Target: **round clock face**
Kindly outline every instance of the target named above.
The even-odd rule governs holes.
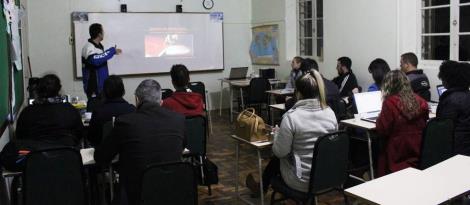
[[[213,0],[203,0],[203,5],[205,9],[212,9],[214,5],[214,4]]]

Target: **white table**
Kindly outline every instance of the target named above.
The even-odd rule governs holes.
[[[285,104],[283,103],[279,104],[275,104],[269,105],[270,110],[271,114],[271,125],[274,126],[274,119],[273,110],[276,110],[285,111]]]
[[[346,194],[372,204],[381,204],[385,205],[406,204],[434,205],[443,203],[470,191],[470,157],[466,156],[458,155],[422,171],[412,168],[408,168],[379,178],[350,188],[345,190]]]
[[[374,171],[373,164],[372,151],[371,136],[371,132],[376,129],[376,124],[371,122],[366,121],[356,118],[351,119],[343,120],[340,122],[346,126],[353,127],[361,129],[364,129],[366,132],[366,139],[368,146],[369,163],[369,167],[371,179],[374,179]],[[433,113],[429,113],[429,119],[435,118],[437,114]],[[349,177],[351,177],[358,180],[365,181],[362,179],[352,175]]]
[[[242,198],[240,193],[239,192],[239,154],[240,144],[247,144],[251,147],[255,149],[256,149],[258,158],[258,168],[260,179],[260,190],[261,194],[260,198],[261,202],[261,205],[264,205],[264,200],[263,183],[261,182],[262,174],[262,165],[261,150],[267,148],[271,147],[273,143],[272,141],[254,142],[250,142],[244,139],[240,138],[235,135],[230,136],[235,140],[237,141],[236,150],[236,177],[235,175],[236,186],[235,188],[237,196],[240,199],[244,202],[249,204],[253,204],[252,203],[244,198]]]
[[[228,84],[229,91],[230,95],[230,120],[232,123],[233,117],[233,111],[232,113],[233,107],[233,91],[232,87],[237,88],[238,88],[240,92],[241,104],[242,110],[245,107],[243,95],[243,88],[248,87],[251,79],[230,80],[228,79],[219,79],[221,83],[220,95],[219,106],[219,116],[223,115],[222,114],[223,94],[224,83]],[[282,83],[282,81],[277,79],[269,79],[269,81],[271,85],[279,83]]]

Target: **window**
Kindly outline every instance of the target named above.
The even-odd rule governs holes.
[[[298,13],[297,17],[298,21],[298,51],[300,56],[317,56],[321,60],[323,57],[323,0],[298,0]]]
[[[421,15],[421,57],[425,60],[447,60],[470,61],[470,0],[421,0],[421,6],[422,10]]]

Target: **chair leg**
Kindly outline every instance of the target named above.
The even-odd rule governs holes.
[[[211,185],[206,186],[208,187],[208,195],[211,196],[212,195],[211,186]]]
[[[348,205],[349,203],[347,196],[344,191],[344,189],[342,189],[341,192],[342,192],[345,204]]]

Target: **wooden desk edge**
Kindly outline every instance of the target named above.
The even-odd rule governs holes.
[[[260,143],[264,143],[268,142],[269,143],[259,146],[255,144],[253,143],[255,142],[250,142],[235,135],[231,135],[232,138],[240,142],[242,142],[246,144],[250,145],[257,148],[263,148],[271,146],[274,143],[271,141],[267,141],[257,142]]]

